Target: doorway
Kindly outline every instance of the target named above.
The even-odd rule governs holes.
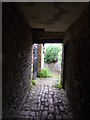
[[[34,54],[33,63],[34,64],[33,67],[36,67],[32,69],[34,70],[33,71],[34,75],[33,80],[35,80],[36,84],[38,85],[42,84],[41,85],[47,84],[45,85],[49,85],[59,88],[60,90],[62,86],[61,83],[61,78],[62,80],[61,76],[62,66],[61,68],[62,60],[62,48],[63,44],[57,43],[47,43],[43,44],[37,44],[37,48],[36,48],[34,44],[34,49],[35,49],[36,49],[36,52],[35,51],[35,50],[34,50],[33,54]],[[37,70],[36,68],[37,67]]]

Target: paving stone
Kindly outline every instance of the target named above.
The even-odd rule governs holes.
[[[60,89],[62,90],[55,89],[47,85],[43,85],[45,86],[40,86],[33,89],[29,94],[29,91],[25,101],[21,107],[21,109],[18,116],[22,118],[27,118],[34,120],[59,120],[66,118],[73,118],[73,117],[70,106],[68,99],[64,91],[64,90]],[[36,92],[34,91],[37,90]]]
[[[49,93],[52,95],[53,95],[53,92]]]
[[[47,93],[45,96],[45,99],[49,98],[48,97]]]
[[[62,103],[62,101],[63,100],[59,99],[59,103]]]
[[[49,94],[49,98],[52,98],[52,96],[53,95]]]
[[[54,113],[54,107],[55,106],[51,105],[49,107],[49,113]]]
[[[38,117],[34,117],[34,120],[40,120],[40,118]]]
[[[48,111],[48,107],[45,107],[45,110]]]
[[[33,120],[33,117],[28,118],[31,120]]]
[[[35,103],[31,108],[32,111],[37,111],[38,109],[37,105]]]
[[[56,107],[55,110],[55,114],[59,114],[59,112],[60,112],[58,107]]]
[[[41,98],[41,96],[39,94],[37,98],[39,101]]]
[[[58,104],[59,102],[57,98],[54,98],[54,105],[58,106]]]
[[[54,120],[54,116],[51,114],[48,115],[48,120]]]
[[[62,118],[62,116],[58,114],[57,116],[56,114],[56,120],[61,120]]]
[[[41,110],[43,111],[44,110],[44,106],[41,106]]]
[[[29,108],[27,107],[23,109],[26,111],[29,111]]]
[[[64,112],[64,106],[58,106],[60,107],[60,111],[63,112]]]
[[[48,90],[44,90],[44,93],[48,94]]]
[[[53,99],[51,98],[49,99],[48,100],[49,104],[53,104]]]
[[[43,99],[42,97],[41,102],[44,102],[44,98]]]
[[[36,117],[40,116],[39,115],[39,111],[36,111]]]
[[[45,99],[43,100],[46,102],[49,100]]]
[[[47,102],[46,101],[45,106],[48,107],[49,103]]]
[[[38,100],[34,100],[34,103],[37,104],[39,103]]]
[[[41,120],[46,120],[47,118],[48,112],[47,111],[43,111],[42,114]]]
[[[33,117],[35,117],[35,112],[33,111],[32,113],[31,111],[29,115]]]
[[[58,98],[58,95],[56,94],[55,93],[54,98]]]

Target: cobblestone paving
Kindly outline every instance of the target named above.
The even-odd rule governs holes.
[[[32,89],[29,94],[29,92],[28,92],[22,106],[21,105],[21,109],[20,109],[18,114],[18,118],[29,118],[31,120],[63,120],[65,118],[71,118],[69,119],[73,118],[69,102],[67,98],[66,94],[63,89],[59,90],[48,85],[41,85],[43,86],[39,85],[41,86],[37,86],[33,88]]]

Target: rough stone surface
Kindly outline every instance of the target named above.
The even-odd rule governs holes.
[[[61,67],[59,62],[55,62],[57,63],[48,63],[50,64],[44,63],[44,65],[47,69],[48,68],[53,71],[60,73],[61,71]]]
[[[73,115],[71,111],[72,110],[66,94],[64,90],[63,89],[59,90],[48,85],[43,85],[41,86],[37,85],[37,86],[32,88],[30,92],[27,92],[27,94],[25,96],[26,99],[24,99],[21,105],[21,108],[19,109],[17,114],[12,114],[8,113],[7,118],[22,118],[20,119],[25,118],[29,118],[31,120],[31,119],[36,120],[58,120],[64,118],[62,119],[67,118],[73,118]],[[54,102],[53,103],[49,104],[49,102],[52,98],[52,100],[55,101],[55,97],[57,100],[57,104]],[[47,97],[47,101],[45,101],[46,99],[46,95]],[[54,96],[55,93],[56,97]],[[35,102],[36,101],[38,102]]]
[[[2,21],[2,37],[3,41],[2,48],[3,46],[2,55],[2,62],[3,60],[2,67],[3,72],[2,77],[2,98],[3,96],[2,101],[3,102],[2,106],[3,118],[11,118],[9,119],[16,118],[31,118],[31,120],[37,119],[37,120],[42,118],[42,114],[46,115],[45,111],[47,111],[47,119],[52,119],[56,120],[60,118],[62,119],[67,118],[73,118],[72,113],[70,107],[69,101],[66,96],[65,92],[62,90],[52,89],[51,86],[40,86],[32,89],[31,92],[27,91],[28,85],[29,85],[29,81],[32,77],[31,73],[32,71],[31,66],[32,68],[32,34],[30,26],[28,26],[28,24],[23,15],[18,8],[18,6],[14,3],[3,3],[2,10],[3,8]],[[90,97],[89,93],[90,89],[90,58],[90,6],[90,2],[89,5],[76,21],[70,26],[66,32],[67,35],[64,35],[65,40],[64,41],[65,44],[67,44],[65,57],[66,61],[65,62],[66,66],[63,67],[65,71],[63,72],[64,74],[65,89],[71,102],[74,109],[80,115],[74,114],[75,119],[76,118],[81,117],[81,118],[85,117],[89,117],[90,119]],[[69,40],[69,43],[66,42]]]
[[[2,94],[3,96],[2,101],[3,117],[4,119],[7,115],[9,111],[9,114],[11,111],[11,116],[16,110],[16,113],[18,108],[19,108],[22,101],[23,100],[29,84],[29,80],[31,79],[31,75],[32,57],[32,38],[31,29],[28,25],[18,7],[15,3],[3,3],[2,7],[3,11],[2,20],[2,28],[3,28],[2,32],[3,50],[2,57],[3,55],[3,60],[2,67],[3,71],[2,80]],[[24,113],[27,114],[28,114],[28,112]]]
[[[79,114],[81,118],[85,117],[87,118],[90,114],[89,115],[90,108],[90,104],[89,104],[90,99],[89,95],[90,96],[87,91],[90,91],[90,82],[89,77],[90,79],[90,72],[89,74],[90,68],[90,58],[89,60],[90,52],[90,4],[83,12],[80,16],[68,29],[65,34],[64,41],[65,50],[64,48],[65,55],[64,70],[64,86],[67,93],[72,104],[74,110]]]

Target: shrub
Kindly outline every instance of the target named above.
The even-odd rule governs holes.
[[[58,60],[58,54],[60,50],[60,48],[56,46],[48,46],[45,51],[45,55],[44,59],[45,63],[50,63],[59,61]]]
[[[47,68],[43,68],[42,70],[37,73],[37,76],[40,78],[44,78],[51,77],[51,73],[50,72]]]

